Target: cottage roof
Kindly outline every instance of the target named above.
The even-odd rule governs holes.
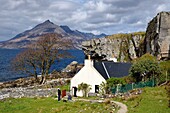
[[[96,62],[98,61],[94,62],[94,68],[107,80],[108,78],[115,77],[120,77],[127,76],[129,74],[129,70],[131,66],[131,63],[122,63],[114,62],[104,61],[100,62],[102,61]]]

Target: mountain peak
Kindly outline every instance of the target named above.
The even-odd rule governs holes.
[[[49,20],[47,20],[42,23],[38,25],[56,25],[54,23]]]
[[[55,24],[49,20],[47,20],[42,23],[48,23]]]
[[[58,26],[54,24],[54,23],[49,20],[48,20],[44,21],[44,22],[39,24],[32,29],[36,29],[49,28],[54,28],[58,27]]]

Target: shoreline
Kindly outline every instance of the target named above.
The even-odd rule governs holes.
[[[24,77],[18,77],[7,80],[2,81],[1,79],[0,84],[3,83],[10,82],[23,78],[28,78],[32,76],[26,76]]]
[[[59,79],[59,81],[63,81],[63,79],[69,79],[73,77],[73,74],[69,73],[65,73],[55,72],[57,73],[47,76],[46,77],[46,84],[40,84],[41,78],[42,77],[38,76],[38,81],[34,78],[36,77],[17,78],[19,79],[4,82],[0,82],[0,89],[7,88],[12,88],[21,87],[36,86],[43,85],[41,86],[46,85],[49,87],[53,87],[59,84],[58,82]],[[54,83],[52,83],[48,84],[49,81],[54,81]],[[56,79],[57,81],[55,81]]]
[[[0,85],[4,83],[14,82],[15,81],[21,79],[26,79],[33,78],[33,76],[26,76],[24,77],[18,77],[10,79],[11,80],[0,81]]]

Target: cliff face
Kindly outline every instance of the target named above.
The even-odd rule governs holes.
[[[124,62],[125,61],[130,61],[135,58],[141,56],[141,55],[143,52],[143,45],[145,34],[144,32],[135,32],[137,33],[123,34],[117,34],[113,35],[103,38],[97,39],[93,39],[88,41],[84,41],[82,44],[82,48],[84,51],[86,55],[91,54],[92,58],[100,60],[109,60],[116,57],[118,61]]]
[[[93,39],[89,41],[86,41],[82,43],[83,49],[86,55],[91,54],[94,59],[104,60],[108,60],[111,58],[115,57],[120,61],[130,61],[135,58],[141,56],[146,53],[149,53],[157,57],[158,59],[163,60],[170,59],[170,12],[161,12],[157,14],[157,16],[152,19],[148,24],[147,31],[146,29],[146,34],[143,32],[139,32],[127,34],[117,34],[109,36],[105,38],[97,39]]]
[[[161,12],[159,13],[158,13],[156,17],[154,17],[149,23],[146,31],[145,46],[146,44],[145,48],[145,51],[149,53],[150,53],[155,56],[159,59],[169,59],[170,57],[170,12]]]

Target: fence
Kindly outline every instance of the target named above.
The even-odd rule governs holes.
[[[117,86],[112,88],[112,93],[115,93],[113,94],[118,93],[124,93],[129,91],[130,90],[136,89],[137,88],[150,87],[154,87],[156,83],[155,84],[155,80],[149,80],[151,81],[141,82],[135,83],[123,85],[119,84],[117,84]]]

